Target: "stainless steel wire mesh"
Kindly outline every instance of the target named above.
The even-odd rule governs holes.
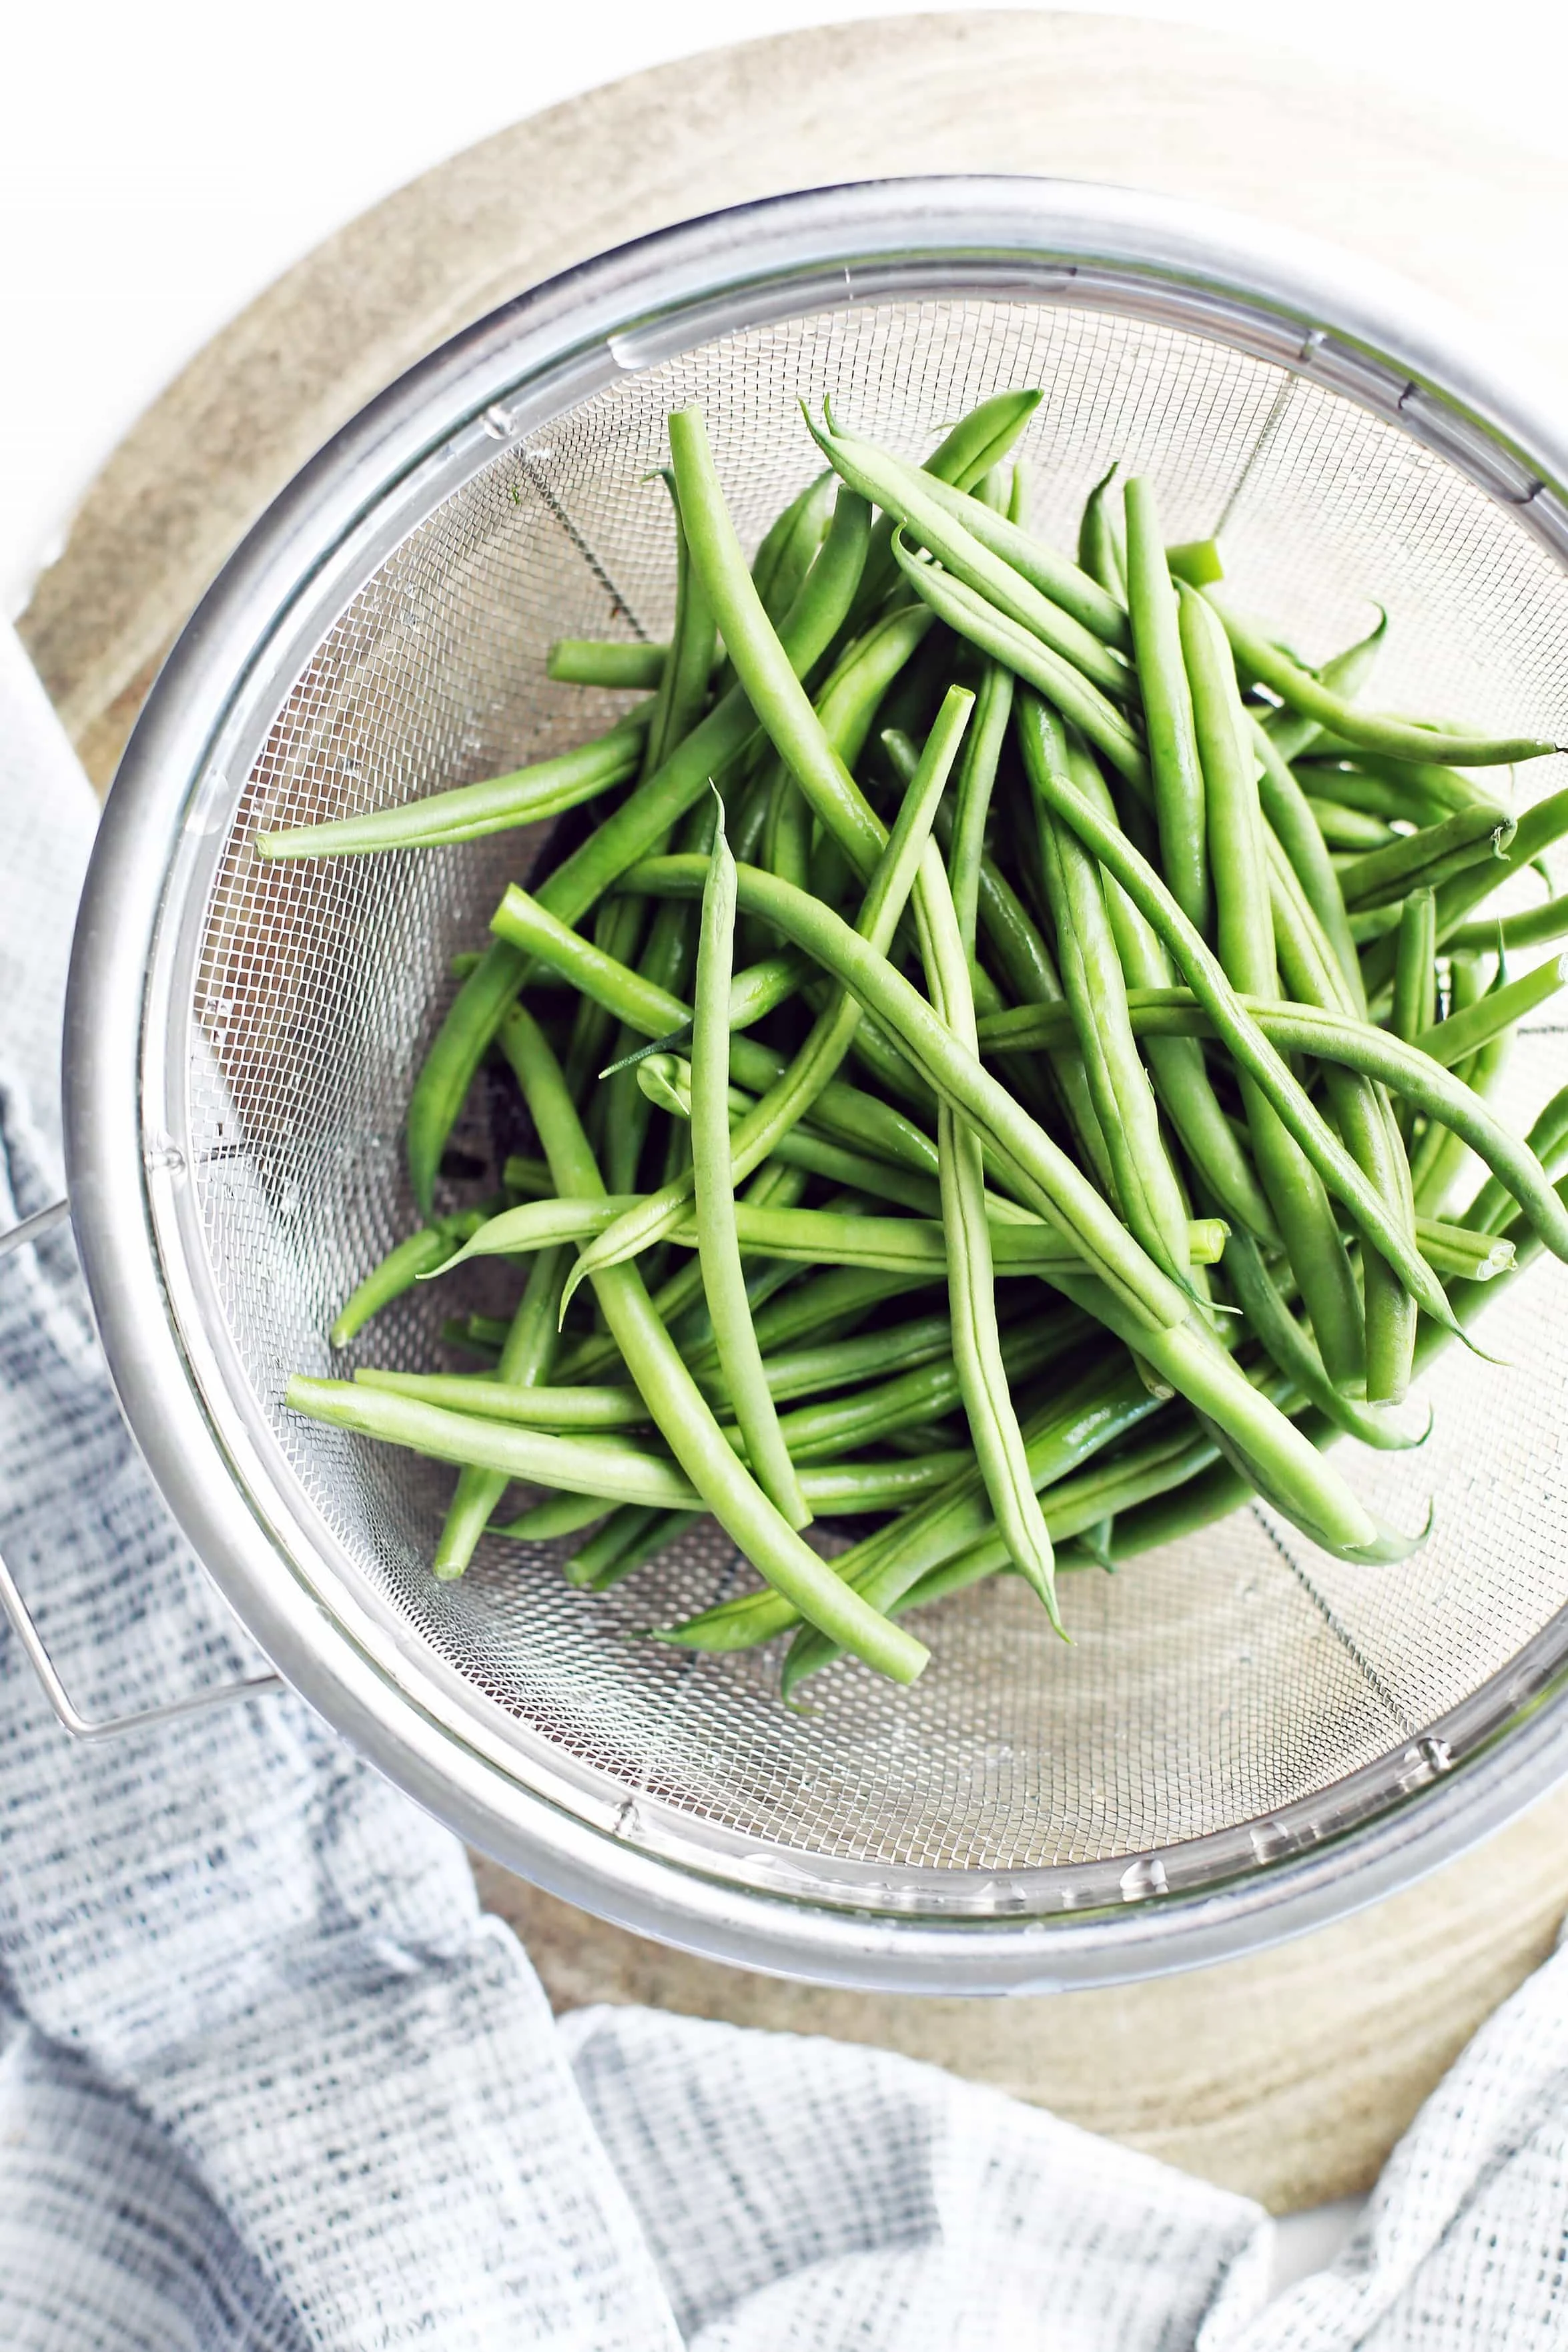
[[[696,1660],[626,1636],[737,1589],[751,1572],[709,1525],[626,1586],[596,1599],[566,1589],[556,1551],[487,1539],[460,1585],[437,1585],[427,1567],[451,1473],[289,1416],[280,1400],[289,1372],[333,1370],[324,1333],[345,1292],[414,1221],[399,1134],[412,1076],[453,991],[449,958],[479,943],[503,882],[525,876],[537,843],[510,835],[463,849],[318,864],[261,865],[248,846],[256,831],[384,805],[501,771],[583,740],[618,706],[544,679],[544,648],[558,635],[661,635],[670,621],[673,549],[658,466],[670,407],[700,402],[735,518],[750,542],[818,464],[795,405],[830,394],[842,418],[918,456],[945,425],[991,391],[1028,383],[1046,395],[1026,438],[1040,529],[1069,544],[1085,492],[1113,459],[1154,477],[1172,539],[1224,530],[1236,592],[1316,659],[1365,629],[1374,597],[1392,615],[1378,701],[1553,736],[1568,735],[1568,579],[1518,517],[1395,422],[1229,344],[1105,306],[934,295],[819,310],[647,360],[628,342],[620,380],[516,441],[501,410],[494,457],[430,513],[362,585],[281,698],[203,907],[187,1028],[190,1166],[211,1282],[254,1406],[367,1597],[492,1725],[568,1762],[587,1807],[710,1873],[896,1913],[988,1916],[1089,1905],[1254,1868],[1342,1824],[1349,1805],[1384,1804],[1445,1769],[1458,1709],[1481,1730],[1523,1702],[1554,1662],[1568,1587],[1563,1521],[1568,1270],[1547,1265],[1504,1298],[1480,1332],[1500,1367],[1450,1350],[1427,1382],[1436,1433],[1420,1453],[1357,1458],[1352,1475],[1378,1511],[1405,1525],[1436,1507],[1431,1541],[1397,1567],[1339,1566],[1259,1508],[1110,1576],[1069,1580],[1065,1647],[1013,1579],[946,1603],[925,1622],[934,1663],[910,1692],[845,1663],[819,1681],[809,1717],[780,1706],[774,1654]],[[434,1282],[377,1320],[350,1360],[450,1369],[438,1332],[455,1293]],[[481,1077],[455,1139],[477,1174],[521,1141],[506,1087]],[[1568,1074],[1560,1034],[1542,1016],[1515,1055],[1503,1108],[1523,1119]],[[1561,786],[1555,760],[1519,776],[1523,799]]]

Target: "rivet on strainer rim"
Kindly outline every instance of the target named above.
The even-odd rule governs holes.
[[[667,518],[647,487],[671,406],[700,401],[737,520],[752,533],[818,466],[795,404],[828,392],[858,425],[912,452],[986,393],[1028,383],[1046,394],[1028,436],[1042,526],[1060,539],[1112,457],[1154,476],[1173,537],[1224,530],[1237,588],[1310,649],[1353,635],[1373,588],[1392,604],[1388,699],[1520,719],[1562,741],[1568,711],[1568,449],[1512,370],[1476,357],[1463,322],[1344,256],[1165,198],[1047,182],[928,178],[787,196],[670,230],[572,271],[466,331],[376,401],[310,464],[241,545],[171,656],[132,738],[102,823],[74,944],[65,1067],[71,1216],[117,1390],[163,1493],[212,1575],[286,1679],[425,1805],[501,1861],[595,1913],[717,1958],[827,1981],[959,1994],[1115,1980],[1232,1955],[1357,1907],[1485,1835],[1568,1766],[1568,1552],[1561,1524],[1568,1353],[1563,1270],[1547,1265],[1493,1309],[1486,1337],[1509,1370],[1442,1361],[1436,1433],[1421,1456],[1364,1465],[1374,1507],[1436,1496],[1436,1532],[1415,1561],[1352,1570],[1277,1541],[1254,1512],[1075,1591],[1075,1646],[1064,1650],[1003,1579],[944,1607],[928,1675],[909,1693],[840,1666],[809,1719],[780,1707],[763,1664],[696,1659],[622,1637],[650,1606],[569,1591],[550,1549],[487,1543],[460,1585],[437,1585],[426,1564],[446,1488],[432,1466],[284,1414],[286,1372],[323,1369],[332,1309],[411,1216],[393,1135],[450,973],[538,843],[515,834],[424,856],[263,868],[246,847],[255,829],[397,801],[536,756],[592,727],[594,702],[543,680],[543,647],[558,635],[659,634],[670,598]],[[735,1562],[710,1528],[669,1550],[655,1604],[712,1600]],[[383,1360],[430,1362],[444,1305],[428,1294],[400,1303],[376,1329]],[[1564,1076],[1554,1035],[1521,1040],[1521,1093],[1539,1099]],[[480,1160],[495,1142],[476,1103],[458,1140]]]

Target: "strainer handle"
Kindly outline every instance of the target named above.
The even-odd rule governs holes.
[[[71,1700],[6,1563],[0,1558],[0,1607],[33,1667],[50,1706],[62,1727],[74,1738],[91,1741],[151,1727],[225,1702],[283,1687],[282,1678],[274,1672],[204,1688],[184,1697],[135,1712],[95,1719],[83,1716]],[[0,1235],[0,1258],[33,1243],[68,1217],[68,1201],[61,1199]]]

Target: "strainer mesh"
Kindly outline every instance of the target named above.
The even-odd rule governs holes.
[[[846,1664],[819,1681],[810,1717],[778,1705],[775,1655],[696,1661],[623,1636],[731,1591],[750,1573],[710,1527],[619,1591],[594,1600],[564,1589],[555,1551],[487,1541],[460,1586],[436,1586],[426,1567],[451,1474],[285,1415],[279,1399],[290,1370],[334,1370],[322,1335],[352,1283],[415,1222],[401,1160],[400,1120],[415,1069],[452,992],[449,956],[479,944],[503,881],[524,876],[535,845],[514,835],[459,851],[268,867],[247,847],[254,831],[395,803],[563,749],[603,725],[616,703],[545,681],[543,650],[557,635],[662,635],[669,621],[673,551],[658,465],[668,408],[700,402],[736,518],[750,541],[817,466],[795,404],[831,394],[840,416],[911,453],[985,394],[1027,383],[1046,393],[1027,441],[1040,527],[1069,544],[1085,491],[1114,457],[1154,478],[1173,539],[1225,528],[1236,589],[1316,659],[1363,630],[1374,595],[1393,615],[1379,700],[1556,736],[1568,730],[1568,583],[1519,520],[1397,426],[1241,352],[1133,317],[1038,301],[957,299],[852,306],[736,334],[627,375],[473,474],[366,582],[289,692],[247,784],[206,912],[189,1033],[191,1158],[212,1274],[245,1372],[310,1503],[377,1596],[456,1677],[575,1763],[608,1801],[648,1799],[780,1852],[903,1871],[994,1872],[1128,1857],[1263,1819],[1398,1748],[1506,1665],[1568,1601],[1563,1526],[1564,1269],[1548,1265],[1498,1307],[1483,1335],[1508,1370],[1448,1354],[1428,1383],[1438,1431],[1425,1451],[1349,1465],[1373,1507],[1407,1525],[1436,1502],[1436,1534],[1411,1562],[1371,1570],[1337,1566],[1259,1509],[1121,1572],[1067,1583],[1068,1648],[1015,1580],[996,1580],[926,1619],[934,1664],[909,1693]],[[451,1368],[437,1326],[479,1292],[432,1283],[374,1323],[350,1360]],[[508,1088],[482,1080],[455,1140],[480,1172],[522,1139]],[[1545,1017],[1517,1051],[1502,1108],[1524,1118],[1565,1075],[1559,1035]],[[1550,761],[1519,780],[1529,797],[1562,783]]]

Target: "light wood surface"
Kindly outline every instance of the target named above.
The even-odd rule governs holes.
[[[87,499],[59,560],[39,582],[22,631],[95,780],[105,782],[162,654],[234,542],[302,462],[370,396],[437,342],[518,290],[607,246],[711,207],[826,181],[928,170],[1039,173],[1137,184],[1227,204],[1362,249],[1500,325],[1568,386],[1568,314],[1552,299],[1568,194],[1563,166],[1307,64],[1217,35],[1137,20],[1015,14],[909,18],[771,38],[630,79],[515,126],[427,174],[331,238],[240,316],[190,365],[126,437]],[[600,1999],[650,2000],[701,2014],[884,2042],[1003,2086],[1289,2210],[1365,2186],[1402,2127],[1475,2026],[1547,1951],[1568,1899],[1568,1791],[1425,1885],[1330,1930],[1226,1968],[1142,1986],[1031,2001],[894,2000],[803,1988],[694,1960],[610,1929],[479,1864],[484,1899],[520,1926],[558,2007]]]

